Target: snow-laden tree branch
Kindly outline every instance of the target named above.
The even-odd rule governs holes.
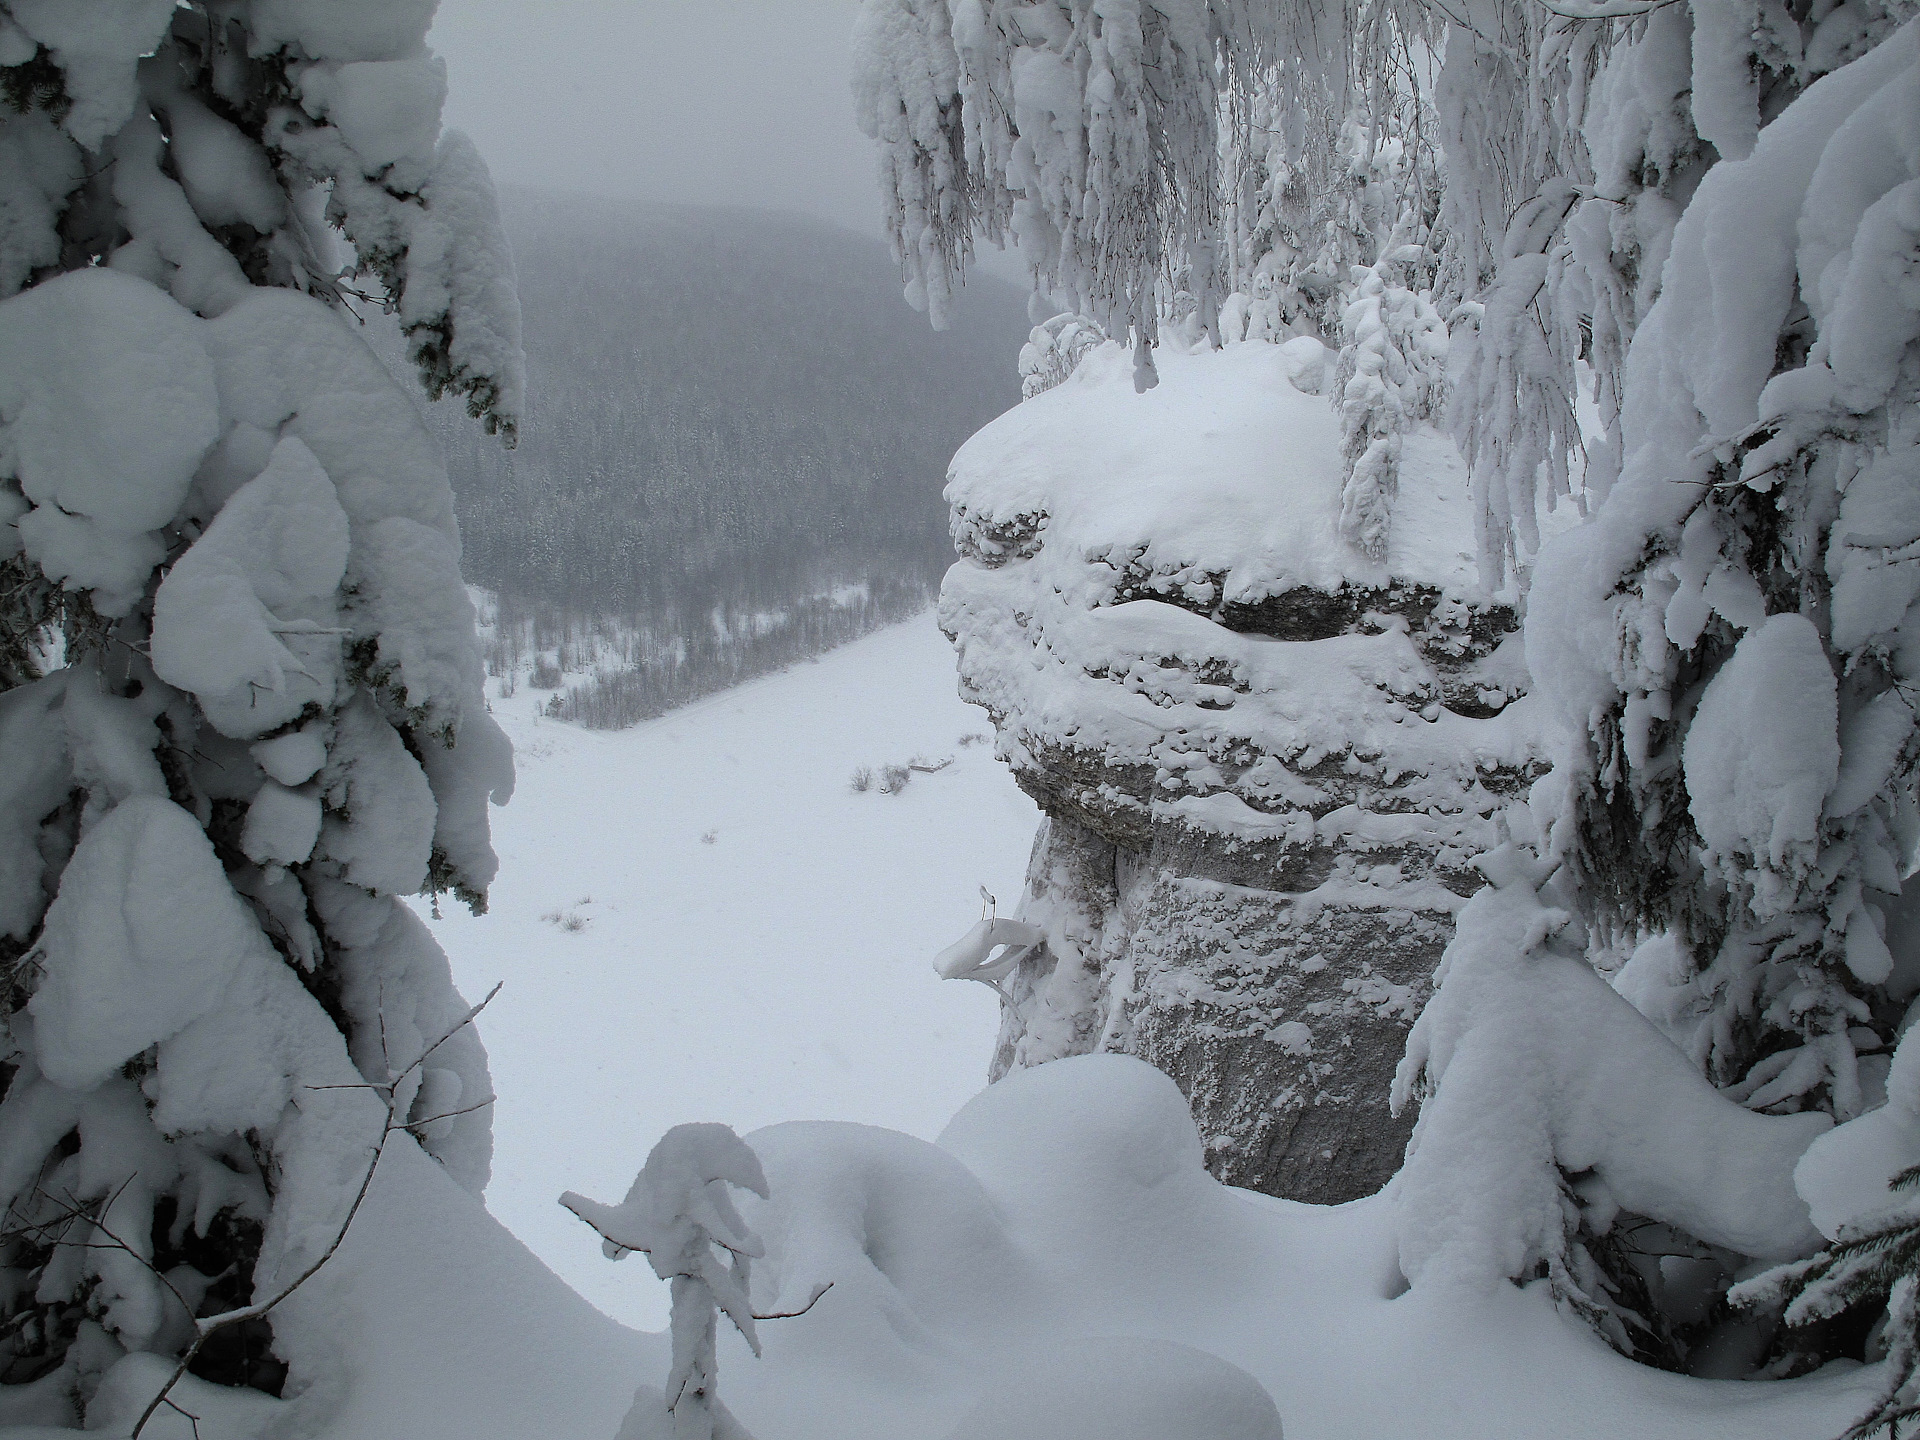
[[[432,7],[286,1],[269,5],[11,3],[0,20],[0,655],[0,962],[4,991],[5,1303],[0,1382],[43,1382],[81,1424],[111,1361],[135,1376],[154,1355],[220,1381],[271,1389],[328,1363],[303,1335],[311,1236],[341,1233],[370,1133],[405,1133],[472,1191],[484,1186],[490,1147],[486,1056],[437,945],[399,897],[448,889],[480,907],[495,869],[485,811],[512,789],[510,749],[486,712],[447,474],[414,402],[357,334],[349,301],[367,294],[397,312],[428,390],[460,393],[484,424],[511,437],[522,395],[517,302],[484,168],[466,141],[440,133],[444,72],[423,42]],[[75,1246],[51,1239],[78,1209],[123,1244]],[[177,1291],[213,1313],[205,1333],[180,1334]],[[390,1055],[431,1054],[395,1077]]]

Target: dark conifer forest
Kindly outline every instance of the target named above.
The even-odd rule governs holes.
[[[519,275],[531,399],[517,449],[506,452],[450,404],[432,407],[457,494],[467,578],[501,597],[491,668],[505,677],[523,660],[535,685],[570,671],[576,682],[554,697],[556,713],[604,727],[625,724],[832,646],[928,604],[951,554],[941,490],[947,460],[968,435],[1020,398],[1015,359],[1029,325],[1014,287],[983,276],[971,285],[949,331],[936,333],[900,300],[897,272],[881,243],[796,214],[674,207],[510,189],[500,197]]]

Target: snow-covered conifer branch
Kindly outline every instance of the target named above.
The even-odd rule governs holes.
[[[27,1367],[68,1379],[75,1406],[91,1405],[98,1377],[72,1351],[83,1314],[130,1357],[179,1354],[159,1250],[185,1261],[187,1229],[224,1331],[264,1319],[304,1266],[302,1236],[325,1233],[352,1204],[353,1152],[379,1110],[471,1190],[483,1186],[490,1148],[486,1058],[436,944],[398,898],[431,883],[481,903],[494,869],[485,809],[511,790],[511,755],[480,699],[481,674],[445,471],[415,406],[352,328],[343,298],[360,288],[399,308],[433,383],[467,395],[486,424],[510,431],[520,404],[517,308],[482,166],[438,125],[444,77],[423,43],[430,6],[132,4],[103,7],[78,31],[67,5],[11,5],[1,29],[0,452],[0,951],[9,1039],[0,1121],[21,1151],[6,1205],[27,1227],[1,1260]],[[54,1246],[33,1239],[75,1205],[125,1245]],[[440,1035],[429,1062],[358,1095],[387,1069],[376,1029],[404,1048]],[[172,1237],[150,1239],[164,1206],[183,1217]]]
[[[404,1103],[413,1097],[401,1093],[401,1083],[416,1072],[433,1053],[476,1019],[503,987],[501,982],[401,1071],[367,1087],[381,1094],[385,1108],[384,1122],[351,1198],[326,1244],[300,1272],[268,1298],[212,1315],[193,1318],[195,1336],[170,1375],[137,1418],[129,1434],[135,1440],[186,1374],[208,1340],[226,1328],[247,1321],[264,1319],[322,1270],[337,1255],[370,1190],[393,1134],[412,1131],[413,1123],[404,1119]],[[101,1227],[121,1249],[139,1255]],[[181,1299],[169,1280],[161,1278],[177,1299]],[[316,1090],[346,1087],[318,1085],[309,1087]],[[190,1315],[193,1308],[180,1301]]]

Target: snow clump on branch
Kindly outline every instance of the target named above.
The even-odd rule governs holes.
[[[518,304],[485,170],[467,142],[439,133],[445,73],[424,45],[431,3],[63,4],[13,0],[0,30],[0,624],[9,641],[0,674],[0,1006],[4,1006],[0,1377],[45,1425],[129,1423],[184,1352],[201,1387],[240,1386],[256,1410],[313,1412],[348,1387],[324,1286],[308,1286],[268,1313],[247,1310],[307,1273],[353,1211],[390,1086],[388,1118],[474,1196],[486,1185],[491,1149],[487,1059],[437,944],[401,896],[451,891],[479,909],[496,868],[485,811],[512,791],[511,749],[487,712],[447,473],[416,407],[343,313],[364,286],[399,314],[430,392],[459,392],[486,426],[511,439],[522,397]],[[248,1319],[196,1340],[196,1317],[218,1312]]]

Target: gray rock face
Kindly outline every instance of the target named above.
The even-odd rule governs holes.
[[[1030,742],[1017,750],[1016,776],[1049,816],[1036,839],[1021,915],[1049,929],[1049,944],[1025,960],[1011,979],[991,1075],[1060,1055],[1115,1049],[1139,1055],[1177,1080],[1192,1105],[1214,1174],[1223,1181],[1302,1201],[1336,1203],[1374,1192],[1398,1168],[1414,1117],[1390,1115],[1387,1099],[1408,1028],[1427,998],[1457,903],[1479,885],[1469,860],[1492,839],[1487,814],[1427,812],[1417,808],[1426,775],[1392,785],[1347,755],[1285,772],[1323,793],[1302,811],[1314,824],[1267,836],[1230,835],[1154,809],[1155,772],[1144,765],[1108,763],[1098,751]],[[1458,673],[1487,655],[1513,621],[1509,613],[1477,616],[1481,636],[1458,653],[1435,656]],[[1506,799],[1533,777],[1532,764],[1483,771],[1478,783],[1489,797]],[[1240,776],[1274,758],[1248,749]],[[1388,820],[1389,833],[1370,832],[1366,820]],[[1476,686],[1464,708],[1486,708]],[[1279,612],[1280,623],[1304,629],[1301,618]]]

